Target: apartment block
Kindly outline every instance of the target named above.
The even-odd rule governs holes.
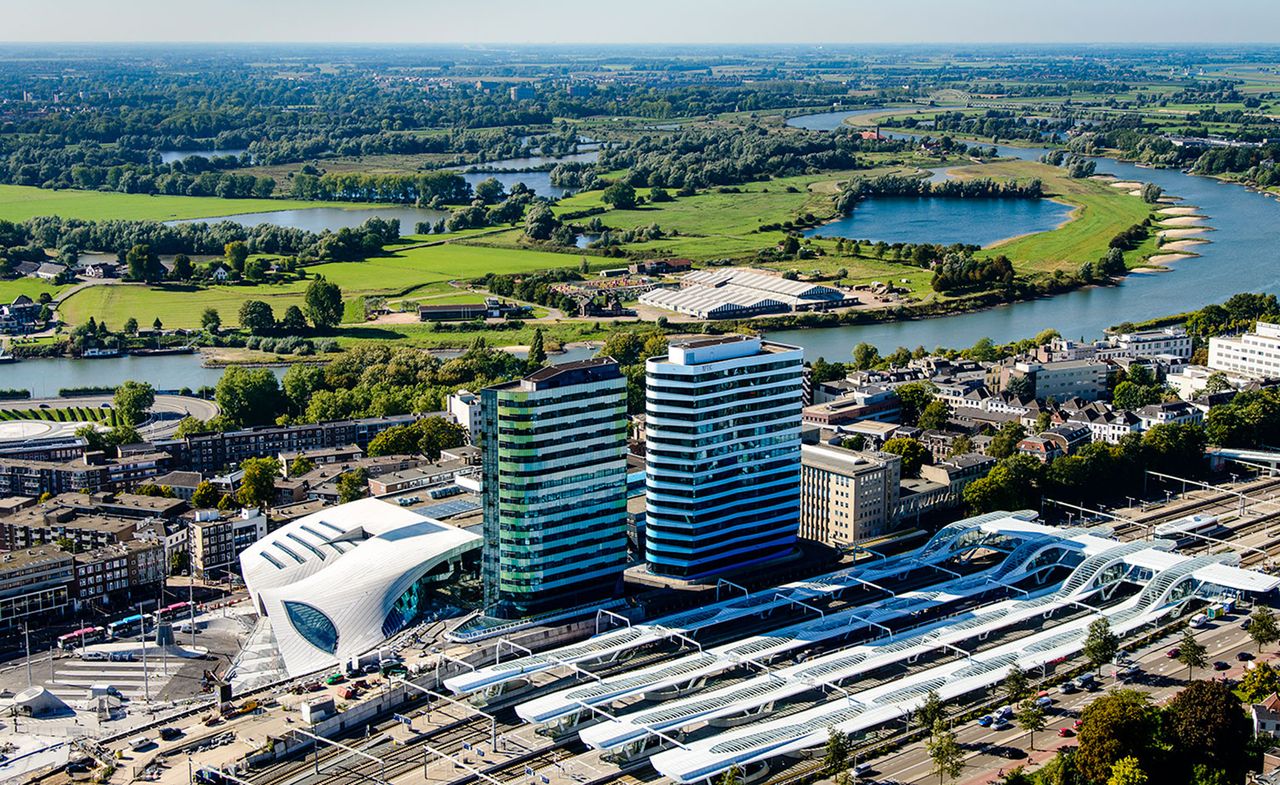
[[[801,508],[799,534],[801,538],[837,547],[854,544],[884,535],[895,526],[901,474],[901,456],[878,452],[861,452],[826,446],[804,444],[801,449]]]

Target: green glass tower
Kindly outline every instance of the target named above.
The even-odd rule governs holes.
[[[626,565],[626,381],[613,359],[600,358],[546,367],[517,381],[484,389],[481,394],[481,422],[484,518],[483,572],[487,613],[502,618],[519,618],[610,598]]]

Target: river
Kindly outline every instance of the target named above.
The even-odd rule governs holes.
[[[1276,264],[1275,226],[1280,225],[1280,204],[1276,199],[1248,189],[1209,178],[1187,175],[1176,169],[1152,169],[1100,157],[1097,172],[1111,174],[1123,180],[1153,182],[1209,217],[1211,243],[1195,248],[1200,255],[1173,263],[1167,272],[1130,274],[1117,286],[1087,288],[1049,298],[1017,303],[982,311],[932,319],[872,325],[770,332],[770,338],[804,347],[808,358],[847,359],[854,345],[864,341],[889,352],[897,346],[966,347],[986,336],[1000,343],[1029,337],[1046,328],[1054,328],[1071,338],[1099,337],[1105,328],[1123,321],[1136,321],[1192,310],[1226,299],[1239,291],[1280,292],[1280,265]],[[997,146],[1000,155],[1035,161],[1048,151],[1044,148]]]
[[[23,360],[15,363],[0,365],[0,389],[30,389],[34,398],[53,397],[63,388],[114,386],[128,380],[146,381],[160,390],[196,389],[202,386],[216,385],[225,369],[204,367],[201,356],[196,354],[150,356],[126,356],[117,358],[85,359],[64,358]],[[549,356],[549,362],[557,364],[590,358],[597,351],[592,347],[575,347]],[[458,356],[462,351],[442,350],[434,353],[443,358]],[[287,366],[270,366],[277,376],[282,376]]]

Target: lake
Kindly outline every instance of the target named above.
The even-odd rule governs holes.
[[[474,188],[476,184],[491,178],[498,180],[507,191],[517,182],[522,183],[539,195],[558,198],[571,194],[574,190],[551,184],[549,171],[519,171],[558,164],[564,162],[596,162],[601,154],[597,148],[559,157],[530,156],[518,158],[502,159],[466,167],[457,167],[469,184]],[[480,168],[487,171],[470,171],[476,168]]]
[[[877,196],[861,200],[853,213],[837,220],[805,231],[804,236],[842,237],[862,240],[911,243],[926,242],[943,244],[964,243],[986,246],[1011,237],[1054,229],[1066,221],[1072,208],[1068,205],[1047,199],[890,197]]]
[[[809,358],[846,359],[857,342],[867,342],[889,351],[898,346],[965,347],[986,336],[1000,343],[1030,337],[1045,328],[1056,328],[1069,338],[1097,338],[1108,326],[1192,310],[1224,300],[1241,291],[1280,293],[1280,265],[1276,264],[1275,227],[1280,224],[1280,201],[1243,187],[1208,178],[1187,175],[1176,169],[1152,169],[1099,157],[1097,170],[1127,180],[1153,182],[1209,216],[1209,225],[1217,229],[1206,236],[1213,241],[1196,249],[1200,255],[1176,262],[1164,273],[1130,274],[1118,286],[1087,288],[1045,299],[1016,303],[989,310],[940,318],[887,324],[771,332],[772,339],[803,346]],[[1035,161],[1048,151],[1043,148],[997,146],[999,155]]]
[[[185,160],[189,158],[198,156],[209,158],[227,156],[240,156],[248,151],[240,147],[239,149],[214,150],[168,151],[160,151],[161,162],[166,164]]]
[[[416,222],[423,221],[435,222],[450,215],[448,211],[406,206],[381,206],[377,207],[355,207],[351,208],[323,207],[259,212],[216,217],[178,220],[167,222],[172,225],[187,223],[215,223],[221,221],[230,221],[246,226],[254,226],[262,224],[302,229],[317,233],[327,230],[336,231],[342,228],[356,228],[372,217],[400,220],[400,235],[414,234]]]

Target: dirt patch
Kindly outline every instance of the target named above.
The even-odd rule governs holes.
[[[1203,216],[1198,216],[1189,215],[1162,219],[1160,223],[1164,226],[1171,227],[1181,227],[1202,226],[1207,219]]]

